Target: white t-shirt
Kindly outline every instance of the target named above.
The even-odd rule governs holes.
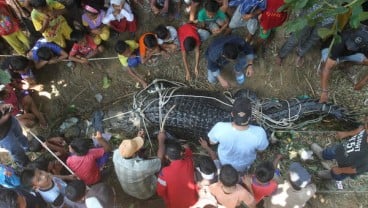
[[[125,2],[124,5],[123,10],[122,8],[120,12],[118,15],[114,16],[114,13],[113,15],[114,10],[112,6],[109,7],[107,11],[105,16],[102,21],[104,25],[105,24],[109,24],[110,22],[115,20],[120,21],[120,20],[125,18],[126,20],[130,22],[134,20],[134,16],[132,12],[131,8],[129,4]]]
[[[269,143],[267,137],[266,133],[262,127],[255,126],[253,125],[249,125],[249,129],[240,131],[234,128],[230,122],[219,122],[209,131],[208,136],[212,143],[219,143],[218,150],[218,154],[220,161],[222,165],[229,164],[233,166],[238,172],[242,172],[246,171],[256,158],[257,151],[261,151],[266,149]]]
[[[166,26],[166,27],[169,31],[169,35],[170,37],[166,40],[162,40],[164,39],[157,38],[159,46],[160,45],[161,45],[165,43],[173,43],[177,45],[181,45],[179,43],[177,31],[173,26]]]

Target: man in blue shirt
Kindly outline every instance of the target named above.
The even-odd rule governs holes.
[[[245,42],[243,38],[233,35],[229,35],[231,36],[226,36],[215,39],[213,41],[209,46],[206,52],[207,65],[208,75],[208,80],[210,83],[214,83],[218,80],[223,88],[229,88],[229,84],[227,80],[220,74],[220,70],[228,63],[233,63],[237,83],[242,85],[245,81],[245,76],[242,70],[246,70],[246,76],[250,77],[254,74],[253,67],[253,50],[249,44]]]

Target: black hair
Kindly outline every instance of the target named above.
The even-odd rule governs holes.
[[[269,182],[274,176],[275,169],[273,163],[269,161],[264,161],[266,162],[263,162],[257,166],[255,171],[255,175],[258,181],[262,182],[263,183]]]
[[[218,2],[213,0],[208,0],[206,4],[205,5],[205,10],[209,12],[215,13],[219,10],[220,6]]]
[[[9,65],[11,66],[11,70],[18,70],[16,71],[20,70],[23,70],[29,65],[30,61],[30,60],[23,56],[13,56],[15,57],[11,57]]]
[[[158,46],[157,37],[156,39],[155,35],[151,34],[147,34],[146,36],[145,34],[144,41],[144,45],[148,48],[153,48],[157,46]]]
[[[43,149],[41,144],[37,139],[33,138],[29,141],[29,151],[34,152],[39,152]],[[44,137],[40,136],[37,137],[43,142],[45,142],[46,141]]]
[[[239,51],[239,47],[237,43],[225,43],[223,49],[223,55],[227,58],[232,59],[236,59],[238,57]]]
[[[187,37],[184,41],[183,43],[185,51],[190,52],[188,51],[192,51],[194,50],[196,45],[196,41],[195,38],[191,37]]]
[[[129,47],[127,43],[126,42],[122,40],[118,40],[116,43],[114,48],[116,53],[120,54],[124,53]]]
[[[0,207],[3,208],[17,208],[19,207],[18,200],[18,195],[16,191],[11,189],[4,188],[0,188]]]
[[[20,177],[21,181],[21,184],[27,187],[32,187],[33,185],[33,177],[34,179],[36,169],[34,168],[27,168],[23,170]]]
[[[47,5],[46,0],[30,0],[29,5],[30,3],[30,6],[36,9],[38,9],[42,8],[47,7]]]
[[[39,59],[47,61],[51,60],[54,55],[53,51],[49,48],[47,47],[40,47],[37,51],[37,53],[36,51],[38,58],[39,56]]]
[[[169,34],[169,31],[164,25],[160,24],[162,25],[158,25],[154,30],[155,34],[156,32],[157,37],[161,39],[165,39],[167,38]]]
[[[232,166],[228,164],[227,164],[223,166],[222,167],[220,171],[219,179],[222,184],[227,187],[231,187],[236,185],[237,184],[239,179],[239,175],[236,169]]]
[[[82,199],[83,196],[84,198],[86,191],[86,187],[85,183],[81,180],[72,180],[66,187],[65,192],[65,196],[70,200],[74,202],[76,202]]]
[[[1,62],[0,68],[3,70],[8,70],[9,68],[9,66],[11,62],[12,57],[8,57],[4,59],[3,62]]]
[[[209,174],[216,173],[217,169],[216,166],[211,158],[206,156],[207,157],[201,157],[198,162],[198,166],[201,172],[208,175]]]
[[[178,160],[182,158],[182,154],[183,150],[182,146],[177,142],[169,142],[165,147],[165,153],[171,161],[172,160]]]
[[[48,171],[48,168],[49,160],[44,157],[46,156],[41,155],[41,156],[34,160],[28,164],[27,163],[27,168],[34,169],[40,169],[38,170]]]
[[[88,139],[77,138],[77,139],[72,140],[72,143],[71,141],[70,145],[75,152],[78,156],[83,156],[87,154],[89,150],[90,145],[90,141],[88,141]]]
[[[85,37],[85,32],[81,30],[73,30],[70,35],[70,40],[76,43],[77,42],[81,40]]]

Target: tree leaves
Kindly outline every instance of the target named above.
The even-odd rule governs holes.
[[[326,39],[334,34],[334,30],[333,29],[325,28],[319,28],[317,32],[318,32],[318,34],[321,38],[322,39]]]

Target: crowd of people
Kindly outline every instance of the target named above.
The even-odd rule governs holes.
[[[288,10],[279,11],[284,4],[284,0],[227,0],[185,1],[189,19],[179,26],[164,24],[157,25],[154,29],[137,36],[138,24],[137,17],[130,4],[143,4],[139,1],[129,2],[122,0],[82,0],[78,1],[58,0],[0,0],[0,37],[17,53],[3,60],[0,72],[0,147],[8,150],[14,162],[14,167],[0,164],[0,207],[113,207],[117,197],[113,188],[102,181],[105,166],[111,156],[118,181],[126,194],[141,200],[146,200],[157,194],[169,208],[226,207],[303,207],[316,192],[311,175],[302,164],[293,161],[283,176],[277,165],[283,156],[277,154],[273,161],[256,161],[258,152],[267,151],[269,143],[265,130],[261,127],[249,124],[251,117],[251,103],[246,97],[235,100],[231,114],[234,119],[230,122],[218,122],[208,133],[208,139],[199,137],[199,143],[209,156],[198,158],[198,162],[193,163],[193,153],[189,147],[169,139],[163,130],[157,136],[158,149],[156,157],[148,158],[144,153],[145,140],[144,135],[148,132],[138,131],[136,138],[123,140],[117,149],[113,149],[102,129],[97,129],[92,139],[54,137],[45,139],[41,143],[32,144],[23,133],[22,128],[31,128],[38,124],[41,128],[48,129],[47,120],[35,105],[31,91],[43,89],[43,85],[37,82],[34,71],[64,61],[73,68],[75,64],[90,65],[90,58],[103,54],[106,49],[104,42],[111,40],[111,33],[127,33],[130,38],[114,41],[114,48],[123,70],[143,87],[147,87],[147,80],[135,70],[139,65],[155,63],[160,57],[167,58],[172,54],[181,52],[186,81],[199,74],[200,51],[204,41],[210,41],[204,54],[207,64],[207,79],[210,84],[218,82],[225,89],[230,88],[229,79],[221,74],[226,65],[232,65],[236,83],[241,85],[255,73],[253,63],[255,56],[254,48],[265,47],[273,29],[282,25],[288,18]],[[357,29],[346,28],[341,33],[341,41],[331,43],[333,37],[322,40],[318,35],[318,29],[334,25],[334,18],[327,18],[315,25],[303,28],[301,32],[292,33],[279,50],[276,62],[281,65],[288,54],[296,47],[297,56],[296,67],[302,67],[304,55],[321,41],[321,89],[320,102],[328,102],[328,83],[332,69],[341,62],[348,61],[368,65],[368,27],[364,21]],[[348,177],[353,178],[368,171],[368,116],[363,125],[352,131],[337,133],[337,138],[344,140],[340,143],[323,148],[314,143],[311,148],[327,170],[317,172],[319,178],[341,181]],[[184,19],[181,15],[182,1],[152,0],[148,4],[154,14],[173,19]],[[40,157],[31,161],[26,151],[44,151],[46,147],[55,157]],[[323,6],[315,4],[311,9],[300,12],[299,17],[315,12]],[[368,74],[353,87],[357,90],[361,90],[368,80]],[[243,37],[232,33],[238,28],[245,28],[247,33]],[[188,54],[194,51],[195,62],[188,61]],[[368,1],[361,4],[364,11],[368,10]],[[210,146],[217,145],[217,152]]]

